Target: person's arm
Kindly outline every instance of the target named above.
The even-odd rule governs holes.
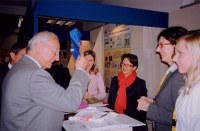
[[[65,90],[57,84],[54,81],[50,74],[45,71],[41,70],[37,71],[33,73],[32,77],[30,80],[30,94],[35,103],[40,105],[43,107],[51,108],[57,110],[65,112],[73,112],[77,110],[83,97],[83,95],[87,87],[89,80],[88,75],[87,77],[86,73],[81,70],[75,70],[74,75],[73,75],[68,87],[67,90]]]
[[[140,88],[139,86],[138,91],[137,93],[139,99],[141,96],[147,96],[147,94],[146,83],[143,79],[140,84]]]
[[[155,121],[170,125],[172,125],[172,120],[173,110],[174,108],[171,110],[161,107],[155,103],[149,105],[147,113],[147,117]],[[165,98],[170,101],[171,101],[171,104],[173,105],[169,105],[175,107],[175,103],[179,93],[180,88],[183,86],[184,82],[183,80],[183,76],[181,75],[177,72],[174,72],[176,73],[169,77],[173,77],[168,82],[170,83],[170,87],[168,87],[170,92],[169,91],[169,95]]]
[[[108,103],[109,105],[107,106],[111,109],[114,109],[115,103],[116,98],[118,89],[118,81],[116,76],[112,78],[110,88],[109,88]]]
[[[42,107],[52,108],[52,109],[61,111],[66,112],[73,112],[77,110],[80,104],[83,97],[83,95],[87,88],[88,82],[89,84],[89,79],[85,71],[85,69],[87,66],[87,60],[85,59],[83,55],[82,55],[78,57],[78,58],[75,65],[76,69],[73,76],[72,77],[68,87],[66,91],[57,84],[55,82],[51,76],[48,72],[41,69],[39,70],[33,71],[32,76],[28,82],[27,83],[29,90],[31,96],[34,102]]]
[[[147,116],[148,118],[157,122],[163,123],[165,124],[172,125],[172,113],[174,112],[165,109],[159,106],[155,103],[150,104],[147,108]]]
[[[147,96],[146,82],[143,80],[140,82],[140,86],[138,86],[137,93],[138,96],[136,97],[139,98],[142,96]],[[139,112],[140,117],[137,119],[143,122],[146,122],[146,112],[143,111],[139,111]],[[137,102],[136,105],[137,107]]]

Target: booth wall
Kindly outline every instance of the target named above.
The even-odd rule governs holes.
[[[200,29],[200,4],[196,5],[190,7],[184,8],[174,12],[171,12],[169,15],[169,26],[172,26],[177,25],[182,26],[188,29],[189,30],[195,30]]]
[[[158,54],[156,54],[157,38],[158,35],[163,28],[152,27],[136,26],[132,26],[132,33],[131,40],[132,38],[131,49],[131,53],[136,54],[138,57],[139,65],[137,71],[138,76],[146,81],[146,85],[148,92],[148,96],[151,97],[155,97],[158,87],[160,81],[167,68],[167,67],[165,64],[161,63],[160,58]]]
[[[156,95],[157,89],[160,81],[167,68],[166,64],[161,63],[159,56],[155,51],[157,44],[157,36],[163,28],[153,27],[135,26],[131,26],[131,53],[135,54],[138,56],[139,62],[139,67],[137,70],[138,76],[146,81],[146,86],[148,90],[148,96],[153,97]],[[104,38],[103,31],[104,33],[104,28],[100,28],[91,32],[91,41],[95,43],[94,48],[93,48],[97,55],[97,65],[100,69],[103,77],[104,68],[104,47]]]
[[[94,43],[94,47],[93,49],[96,54],[96,63],[98,67],[100,72],[102,75],[103,77],[104,75],[104,71],[102,67],[104,67],[104,41],[103,37],[104,39],[103,32],[103,27],[96,29],[92,31],[91,30],[90,38],[91,36],[91,40],[90,40],[93,45]]]

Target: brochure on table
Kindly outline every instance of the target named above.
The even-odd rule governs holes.
[[[119,114],[114,112],[110,109],[106,107],[98,106],[96,107],[88,107],[84,109],[79,110],[77,114],[75,116],[71,117],[69,117],[69,120],[64,122],[63,125],[66,129],[70,129],[70,131],[75,131],[76,128],[82,129],[84,131],[85,128],[85,130],[98,131],[111,130],[123,128],[130,128],[138,126],[142,126],[145,125],[145,124],[134,119],[130,117],[123,114]]]

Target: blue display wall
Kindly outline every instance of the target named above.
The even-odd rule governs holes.
[[[119,24],[136,25],[142,26],[159,27],[168,27],[168,13],[163,12],[159,12],[146,10],[131,8],[116,6],[97,3],[92,2],[88,2],[80,0],[49,0],[40,0],[36,2],[34,10],[34,33],[38,32],[38,16],[42,16],[57,17],[71,19],[81,20],[111,23]]]

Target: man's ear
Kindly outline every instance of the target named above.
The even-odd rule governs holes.
[[[37,51],[40,46],[40,42],[36,42],[35,44],[35,48]]]
[[[12,59],[13,61],[15,57],[15,53],[14,52],[10,52],[10,54],[9,54],[11,58],[10,62]]]
[[[40,53],[40,51],[42,47],[42,43],[41,42],[37,42],[35,45],[35,49],[36,53]]]

